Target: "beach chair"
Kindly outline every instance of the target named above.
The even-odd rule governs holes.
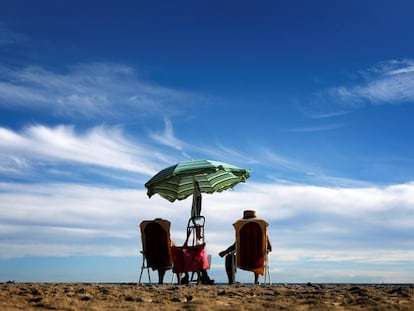
[[[187,227],[187,236],[183,246],[172,246],[173,268],[173,272],[180,276],[183,272],[188,275],[191,271],[191,277],[189,277],[188,282],[196,282],[198,285],[201,281],[201,272],[207,270],[210,266],[208,257],[205,251],[204,228],[205,219],[204,216],[196,216],[189,219]],[[179,277],[178,281],[180,285],[182,280]],[[193,276],[197,276],[196,280]]]
[[[234,270],[233,273],[233,280],[235,280],[235,274],[237,268],[257,273],[260,275],[264,275],[264,284],[271,284],[271,279],[267,256],[268,254],[268,244],[267,231],[268,223],[262,219],[255,218],[251,219],[243,219],[239,220],[233,225],[235,229],[236,239],[235,256],[233,256],[235,263],[233,263]]]
[[[171,249],[170,226],[169,220],[159,219],[153,220],[145,220],[140,223],[140,227],[142,243],[142,264],[139,279],[139,283],[140,285],[144,269],[147,269],[149,283],[151,283],[151,278],[149,269],[158,270],[158,273],[162,272],[162,277],[166,270],[172,269],[173,265],[172,260]]]

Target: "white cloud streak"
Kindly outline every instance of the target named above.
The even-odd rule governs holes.
[[[202,100],[199,96],[192,94],[155,85],[139,77],[132,68],[124,65],[96,63],[94,64],[71,66],[67,72],[54,72],[38,66],[32,66],[21,69],[13,69],[2,67],[0,78],[0,105],[10,108],[23,108],[33,110],[45,110],[57,116],[95,120],[104,116],[108,119],[125,121],[160,114],[161,117],[179,114],[184,111],[185,103],[189,100],[194,103]]]
[[[353,107],[366,103],[375,104],[388,104],[409,103],[414,101],[414,60],[406,59],[408,60],[396,61],[394,60],[381,63],[373,67],[366,71],[358,73],[365,79],[361,84],[349,87],[341,86],[329,89],[326,93],[322,93],[322,97],[327,97],[331,103],[336,103],[338,100],[341,104]]]
[[[5,171],[18,168],[23,169],[28,167],[31,160],[36,160],[36,162],[48,162],[53,163],[56,161],[98,166],[140,173],[146,175],[151,175],[156,172],[153,163],[154,156],[150,149],[132,143],[125,138],[121,128],[100,126],[83,133],[75,133],[73,126],[66,126],[62,125],[51,128],[39,125],[34,125],[27,128],[20,133],[4,128],[0,128],[0,149],[4,157],[8,156],[11,167],[8,169],[4,165],[2,170]]]
[[[304,127],[292,128],[283,130],[284,132],[297,133],[306,133],[315,132],[328,131],[340,128],[342,127],[342,124],[332,124],[328,125],[318,126],[308,127]]]
[[[175,137],[173,127],[171,120],[166,118],[167,119],[164,119],[165,128],[164,132],[161,133],[151,132],[150,135],[153,140],[161,144],[181,151],[187,144],[180,140]]]
[[[184,141],[176,137],[172,121],[166,117],[164,121],[165,129],[161,132],[150,132],[150,137],[157,143],[179,151],[184,159],[198,159],[200,154],[204,159],[205,155],[214,160],[219,159],[222,161],[226,161],[234,163],[239,162],[251,164],[254,163],[258,163],[258,161],[250,156],[247,156],[220,143],[215,144],[213,147],[207,145],[205,141],[201,141],[203,144],[192,144]],[[201,142],[198,138],[196,142]]]

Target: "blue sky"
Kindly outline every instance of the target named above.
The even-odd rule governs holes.
[[[412,38],[414,4],[410,1],[36,1],[3,1],[0,21],[0,280],[35,281],[135,282],[139,274],[141,244],[138,225],[142,220],[163,217],[172,221],[171,235],[178,244],[183,242],[192,199],[171,203],[157,196],[148,200],[144,183],[159,170],[180,161],[205,158],[227,162],[251,170],[251,177],[233,190],[203,197],[203,213],[206,217],[207,252],[214,255],[210,274],[218,282],[226,282],[223,259],[216,254],[234,241],[232,222],[240,218],[244,209],[253,209],[269,222],[269,233],[274,250],[269,257],[273,282],[414,282],[414,148],[412,143],[414,106],[414,44]],[[238,271],[237,280],[252,282],[250,273]]]

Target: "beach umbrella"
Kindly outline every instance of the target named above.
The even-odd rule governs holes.
[[[196,216],[200,216],[201,204],[201,193],[209,193],[220,192],[233,187],[240,182],[245,182],[250,175],[249,170],[240,168],[233,165],[222,162],[207,160],[192,160],[178,163],[162,170],[152,177],[144,186],[148,189],[147,194],[150,198],[157,193],[162,197],[172,202],[176,200],[182,200],[194,194],[193,201],[193,212]]]

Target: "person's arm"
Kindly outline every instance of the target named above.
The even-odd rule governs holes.
[[[222,257],[233,251],[235,251],[235,247],[236,245],[235,243],[229,247],[225,250],[219,253],[219,256]]]
[[[270,241],[268,237],[267,238],[267,249],[270,253],[272,250],[272,246]]]

